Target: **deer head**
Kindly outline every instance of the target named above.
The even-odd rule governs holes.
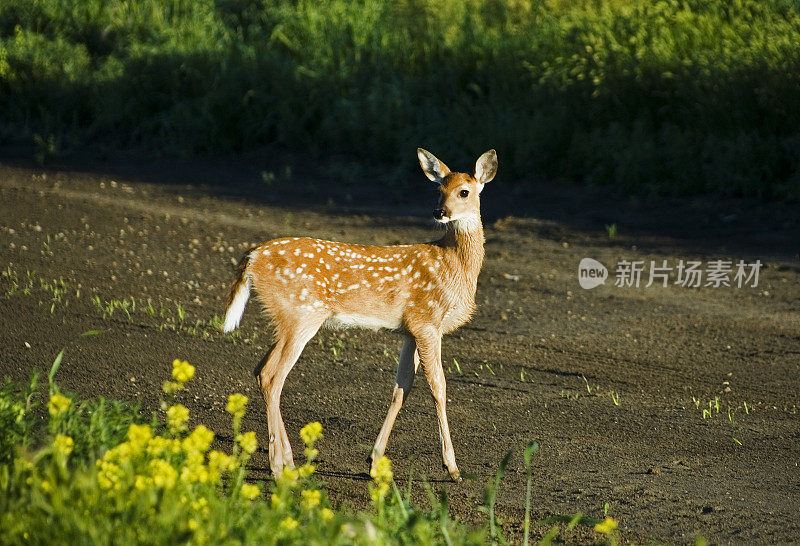
[[[497,171],[497,155],[494,149],[487,151],[477,160],[474,175],[453,172],[441,161],[428,151],[418,148],[418,157],[423,171],[428,178],[439,186],[440,196],[436,207],[433,212],[434,218],[437,222],[444,224],[455,222],[462,224],[468,224],[480,220],[480,201],[479,197],[484,185],[493,179]]]

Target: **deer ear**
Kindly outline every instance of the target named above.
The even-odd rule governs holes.
[[[451,172],[447,166],[428,151],[418,147],[417,153],[421,167],[425,175],[432,181],[440,185],[445,176]]]
[[[475,168],[475,179],[481,184],[489,183],[495,176],[497,171],[498,163],[496,151],[493,149],[486,152],[477,160]]]

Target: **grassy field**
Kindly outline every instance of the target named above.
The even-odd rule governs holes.
[[[633,192],[663,194],[719,193],[791,200],[800,198],[800,13],[796,1],[602,0],[528,2],[523,0],[286,1],[230,0],[5,0],[0,9],[0,143],[35,142],[41,160],[89,144],[99,148],[153,150],[180,155],[246,151],[274,144],[317,152],[343,152],[367,160],[401,165],[397,180],[410,164],[413,148],[422,145],[460,162],[489,147],[498,148],[506,177],[574,180],[611,185]]]

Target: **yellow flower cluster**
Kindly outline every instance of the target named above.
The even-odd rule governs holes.
[[[313,446],[315,442],[322,437],[322,427],[321,423],[317,422],[313,422],[306,425],[301,429],[300,434],[301,437],[306,446]]]
[[[124,474],[120,466],[115,463],[109,461],[104,459],[97,461],[98,473],[98,483],[102,489],[117,489],[117,490],[121,489],[121,481]]]
[[[168,408],[166,412],[167,418],[167,424],[171,433],[176,434],[185,430],[186,428],[186,424],[189,418],[189,409],[179,403]]]
[[[321,492],[318,490],[306,490],[301,491],[302,501],[302,505],[304,509],[310,510],[314,508],[320,504],[321,498]]]
[[[225,453],[217,450],[213,450],[208,453],[208,465],[210,470],[217,475],[223,472],[235,470],[238,466],[236,459]]]
[[[67,456],[72,453],[73,448],[74,444],[73,439],[69,436],[61,434],[57,434],[53,442],[53,446],[59,455]]]
[[[236,436],[236,441],[242,449],[243,452],[249,455],[255,452],[257,448],[257,441],[256,437],[255,432],[251,431],[249,432],[243,433]]]
[[[373,479],[374,483],[370,488],[371,495],[373,502],[377,502],[385,497],[392,482],[393,476],[390,459],[386,456],[382,456],[371,469],[370,474]]]
[[[185,383],[194,377],[195,367],[191,365],[186,361],[175,359],[172,364],[172,377],[173,381],[165,381],[161,389],[167,394],[172,394],[184,388]]]
[[[195,367],[191,365],[186,361],[180,361],[178,358],[173,361],[172,377],[174,380],[182,384],[187,382],[194,377]]]
[[[71,399],[59,393],[56,393],[50,397],[48,405],[48,410],[51,417],[57,417],[68,410],[72,403]]]
[[[203,425],[198,425],[183,441],[183,446],[186,451],[194,451],[202,453],[206,452],[209,448],[214,438],[214,433]]]
[[[137,452],[146,447],[152,436],[152,432],[149,425],[140,425],[132,424],[129,428],[127,434],[128,441],[133,450]]]
[[[300,522],[291,517],[286,517],[280,523],[281,527],[289,531],[291,531],[297,528]]]
[[[171,455],[178,455],[183,451],[182,444],[180,439],[171,439],[157,436],[149,439],[146,449],[147,455],[153,457],[159,457]]]
[[[178,473],[170,463],[162,459],[152,459],[149,463],[150,476],[157,487],[168,489],[174,486],[178,476]]]
[[[201,424],[183,439],[175,439],[153,436],[150,426],[131,424],[128,430],[126,441],[107,451],[101,460],[97,461],[99,486],[104,489],[121,489],[125,487],[134,487],[140,491],[149,487],[170,488],[175,486],[178,480],[188,483],[217,483],[224,472],[228,472],[238,468],[238,461],[227,454],[217,451],[209,451],[206,463],[206,453],[209,449],[214,437],[214,433]],[[126,473],[124,469],[129,469],[134,471]]]
[[[277,479],[278,487],[293,488],[297,484],[299,473],[297,469],[285,467]]]
[[[240,489],[240,493],[245,499],[249,500],[253,500],[257,498],[260,494],[260,489],[256,485],[250,484],[243,484]]]
[[[618,526],[618,522],[610,517],[606,517],[606,519],[601,523],[595,525],[594,528],[595,531],[606,535],[610,535]]]
[[[229,413],[237,420],[241,420],[245,414],[248,397],[239,393],[234,393],[236,394],[229,395],[226,410]]]

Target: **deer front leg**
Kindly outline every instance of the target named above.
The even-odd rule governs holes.
[[[392,401],[385,419],[371,454],[371,475],[375,469],[377,462],[384,454],[393,425],[405,399],[412,387],[415,373],[419,364],[419,358],[416,348],[416,343],[413,337],[407,336],[404,340],[398,361],[398,367]]]
[[[461,481],[460,473],[456,464],[454,451],[449,429],[446,413],[446,383],[441,360],[441,337],[437,331],[436,334],[429,333],[424,336],[417,337],[418,352],[435,402],[442,450],[443,462],[453,480],[457,482]]]

